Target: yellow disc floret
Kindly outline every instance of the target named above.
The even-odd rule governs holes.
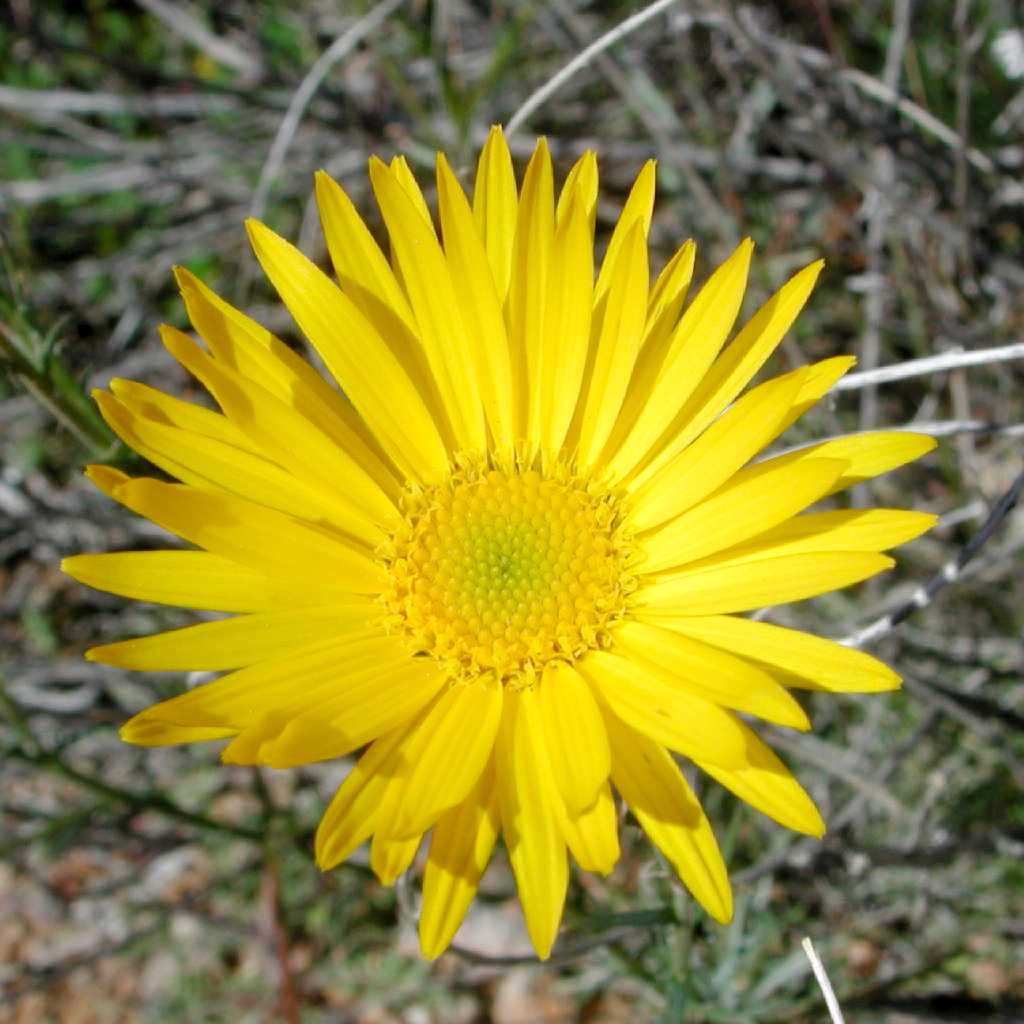
[[[506,472],[495,469],[463,469],[441,485],[407,496],[405,518],[386,550],[392,584],[386,595],[390,621],[402,630],[416,651],[440,659],[457,678],[468,679],[487,674],[496,675],[506,686],[531,685],[545,662],[556,658],[570,661],[607,642],[606,626],[624,613],[626,595],[634,584],[627,570],[630,549],[621,527],[614,497],[587,485],[561,466],[543,474],[534,469]]]

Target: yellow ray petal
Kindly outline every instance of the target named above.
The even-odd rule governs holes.
[[[779,466],[818,457],[845,459],[849,465],[829,493],[836,493],[855,484],[874,477],[920,457],[935,448],[937,441],[930,436],[900,431],[878,431],[851,435],[816,444],[776,457],[773,461]]]
[[[607,724],[613,751],[613,782],[645,832],[671,864],[694,897],[715,920],[725,924],[732,918],[732,894],[727,871],[709,822],[699,803],[673,760],[661,746],[626,725],[613,716],[608,716]]]
[[[273,580],[257,570],[208,552],[167,550],[163,551],[140,551],[78,555],[63,559],[61,570],[87,586],[137,600],[204,610],[235,612],[257,612],[272,611],[282,607],[300,607],[320,603],[329,595],[279,580]],[[345,592],[338,587],[333,596],[345,601]]]
[[[804,374],[801,390],[795,402],[778,428],[776,436],[781,435],[798,419],[831,390],[838,380],[846,374],[856,363],[856,356],[837,356],[822,360],[793,372]]]
[[[260,613],[200,624],[143,637],[90,648],[85,655],[87,660],[138,671],[212,671],[238,668],[282,655],[325,639],[337,637],[351,630],[364,631],[367,623],[379,617],[381,609],[369,600],[348,603]]]
[[[711,424],[745,386],[773,352],[805,303],[823,266],[823,261],[817,261],[796,274],[773,295],[746,324],[709,370],[701,375],[699,383],[673,421],[671,426],[644,457],[643,467],[637,471],[624,459],[619,464],[620,471],[631,473],[637,486],[656,472]]]
[[[537,702],[546,740],[554,781],[571,817],[576,817],[592,806],[610,771],[610,754],[602,717],[589,686],[572,667],[565,663],[549,662],[545,668]]]
[[[378,819],[382,797],[401,762],[401,744],[410,727],[404,726],[375,741],[360,758],[337,791],[321,819],[316,833],[314,845],[317,866],[322,870],[329,870],[345,859],[373,833]]]
[[[498,792],[492,759],[485,768],[473,790],[462,803],[442,815],[432,833],[422,888],[423,898],[419,921],[420,948],[424,957],[432,961],[447,948],[463,919],[492,853],[499,827]]]
[[[697,439],[631,495],[632,510],[630,520],[636,530],[643,531],[666,521],[692,507],[724,483],[759,451],[778,428],[802,388],[801,370],[767,382],[744,395]]]
[[[645,556],[639,568],[645,572],[654,572],[685,564],[734,546],[783,522],[821,498],[848,464],[838,460],[803,461],[791,467],[778,468],[770,463],[762,463],[737,472],[730,481],[705,500],[658,528],[643,539],[642,546]]]
[[[688,307],[667,341],[667,350],[653,385],[644,396],[646,400],[627,438],[609,461],[609,469],[615,481],[623,479],[641,463],[663,435],[673,427],[677,430],[686,422],[682,414],[689,406],[687,401],[699,388],[707,370],[722,347],[739,311],[745,289],[753,245],[747,238],[711,276]]]
[[[676,632],[671,628],[660,628],[654,623],[626,621],[619,624],[613,632],[614,648],[629,658],[646,662],[662,677],[672,681],[703,699],[783,725],[802,730],[810,729],[810,724],[802,708],[769,674],[745,660]]]
[[[106,422],[128,446],[182,482],[211,493],[228,493],[300,518],[314,519],[322,517],[367,543],[380,543],[385,533],[350,505],[340,507],[337,499],[263,457],[212,438],[134,415],[112,395],[97,391],[93,396]]]
[[[621,408],[642,338],[646,312],[648,279],[647,252],[642,220],[635,219],[619,250],[619,260],[609,278],[607,293],[591,373],[584,389],[586,399],[580,424],[578,455],[581,465],[591,465],[597,460],[611,433]]]
[[[561,448],[575,411],[586,364],[591,324],[593,273],[593,246],[583,199],[578,193],[573,193],[565,217],[560,221],[554,240],[553,259],[545,308],[544,336],[545,341],[540,400],[538,441],[543,452],[550,456]]]
[[[387,312],[390,317],[398,320],[411,335],[415,336],[415,320],[405,294],[396,280],[386,258],[347,194],[324,170],[315,174],[315,194],[325,239],[332,264],[342,288],[368,319],[382,327],[392,326],[382,316]]]
[[[743,737],[734,716],[716,705],[666,682],[657,674],[618,654],[599,650],[589,652],[577,663],[578,671],[592,686],[600,702],[615,715],[656,742],[695,759],[699,756],[723,765],[736,766],[741,763],[744,751]]]
[[[313,264],[295,248],[257,221],[250,221],[246,224],[258,260],[298,323],[393,462],[410,479],[433,482],[444,478],[449,464],[444,445],[422,397],[388,347],[353,303]]]
[[[529,935],[539,959],[548,959],[560,922],[568,880],[566,845],[558,824],[558,796],[551,784],[545,740],[533,691],[524,690],[507,693],[496,749],[496,766],[502,827]]]
[[[186,726],[152,720],[137,723],[130,742],[143,746],[167,746],[229,738],[235,735],[237,730],[231,727],[201,726]]]
[[[599,789],[596,798],[588,809],[575,817],[565,814],[560,816],[560,827],[569,849],[580,868],[603,875],[609,874],[618,860],[620,852],[615,804],[608,783],[604,782]]]
[[[786,827],[805,834],[820,837],[825,833],[825,824],[813,802],[780,759],[747,726],[741,726],[746,736],[747,748],[747,762],[742,768],[728,769],[697,761],[701,768],[742,800]]]
[[[370,175],[372,186],[389,232],[393,250],[416,320],[421,341],[459,451],[486,451],[485,424],[474,354],[479,345],[471,347],[462,319],[450,272],[433,229],[395,175],[379,160],[370,158]]]
[[[429,208],[418,182],[409,165],[405,156],[400,154],[393,157],[388,167],[395,180],[409,197],[418,213],[433,232],[433,222]],[[375,158],[371,158],[371,163]]]
[[[865,653],[803,632],[763,622],[730,616],[680,617],[664,621],[664,625],[722,649],[738,652],[772,669],[784,669],[787,683],[837,692],[879,692],[898,688],[901,678],[886,665]]]
[[[729,558],[734,562],[787,555],[828,551],[846,551],[877,552],[887,550],[919,536],[935,524],[937,517],[931,514],[904,510],[882,509],[866,509],[823,512],[800,515],[769,530],[749,542],[728,551]]]
[[[293,715],[301,713],[326,693],[352,693],[358,697],[371,686],[367,679],[403,666],[412,660],[395,639],[368,629],[329,638],[229,674],[147,708],[128,721],[121,729],[122,738],[133,743],[137,728],[143,723],[159,721],[175,724],[227,727],[237,731],[251,725],[267,713],[274,713],[282,725]]]
[[[389,495],[395,496],[398,486],[393,466],[350,402],[327,382],[299,355],[260,325],[230,305],[184,268],[176,267],[175,276],[191,322],[217,360],[268,390],[279,399],[299,410],[340,447]]]
[[[110,390],[122,405],[134,416],[208,437],[241,450],[259,454],[259,446],[223,414],[171,396],[140,383],[115,377],[109,384]]]
[[[437,182],[439,215],[444,241],[444,254],[450,269],[451,279],[460,283],[460,297],[467,338],[475,353],[475,362],[479,371],[479,386],[491,435],[499,452],[511,454],[516,440],[509,345],[499,300],[485,250],[466,197],[443,155],[437,154]]]
[[[524,176],[515,229],[509,289],[505,312],[510,346],[520,434],[526,440],[532,453],[540,443],[541,388],[544,377],[543,363],[546,358],[544,328],[546,295],[551,264],[554,233],[553,192],[551,158],[545,141],[542,137],[537,144]]]
[[[259,746],[257,762],[275,768],[288,768],[314,761],[327,760],[349,753],[416,716],[446,684],[446,676],[432,659],[406,657],[404,661],[398,660],[339,679],[332,690],[320,689],[311,709],[296,715],[278,732]],[[377,826],[387,828],[390,818],[382,818]]]
[[[296,490],[317,491],[319,496],[309,499],[334,522],[369,546],[374,547],[383,539],[385,526],[394,524],[398,514],[391,500],[358,463],[300,412],[276,398],[260,386],[207,356],[183,333],[165,325],[160,328],[161,339],[169,353],[204,384],[230,419],[260,444],[263,453],[279,464],[300,469],[304,487]],[[336,485],[340,478],[347,482],[343,490]]]
[[[271,575],[298,582],[331,588],[345,587],[356,593],[378,593],[386,582],[386,575],[382,567],[364,550],[281,513],[229,495],[206,493],[184,485],[168,484],[148,478],[137,478],[120,485],[114,493],[117,501],[180,537],[207,549]]]
[[[656,278],[649,295],[643,346],[645,351],[649,348],[653,351],[659,351],[668,339],[679,318],[692,278],[695,263],[696,247],[693,240],[687,240],[681,245]]]
[[[609,241],[594,290],[594,303],[598,303],[606,291],[611,287],[614,277],[618,275],[616,266],[631,231],[637,225],[646,252],[646,239],[652,218],[656,181],[655,160],[645,162],[634,182]]]
[[[436,702],[423,722],[408,742],[407,754],[414,767],[399,796],[393,821],[386,826],[390,838],[405,838],[421,834],[433,825],[441,814],[464,800],[476,784],[492,753],[501,716],[503,688],[495,681],[482,681],[467,685],[454,685]]]
[[[491,268],[499,301],[504,302],[509,286],[518,202],[516,184],[510,154],[501,127],[494,125],[479,156],[473,199],[473,211],[478,230],[483,239]]]
[[[668,338],[677,323],[693,272],[695,256],[695,244],[688,240],[675,254],[659,275],[649,295],[643,338],[631,381],[623,402],[621,412],[609,438],[606,450],[610,453],[617,452],[634,427],[638,417],[647,404],[669,353]]]
[[[842,552],[822,552],[746,561],[734,562],[723,556],[708,560],[700,569],[690,568],[680,574],[662,578],[641,588],[635,596],[636,604],[652,611],[682,615],[706,615],[742,611],[800,600],[854,584],[893,567],[894,559],[878,554]]]
[[[399,875],[409,868],[422,841],[422,834],[409,839],[395,840],[386,838],[378,831],[372,838],[370,864],[381,885],[393,885]]]
[[[586,149],[570,170],[563,183],[556,207],[556,226],[560,227],[569,214],[573,196],[578,194],[589,229],[589,235],[592,243],[595,224],[599,181],[597,159],[594,151]]]

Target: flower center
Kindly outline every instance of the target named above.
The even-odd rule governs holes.
[[[613,496],[589,486],[560,465],[543,475],[534,469],[505,472],[488,468],[459,470],[444,484],[407,495],[405,516],[386,552],[392,584],[385,596],[392,623],[403,631],[417,653],[428,654],[444,662],[454,677],[467,680],[494,673],[506,686],[530,686],[547,660],[574,660],[590,649],[607,645],[607,625],[624,613],[626,595],[636,583],[626,571],[629,551]]]

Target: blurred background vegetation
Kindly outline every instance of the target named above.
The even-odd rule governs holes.
[[[262,772],[222,767],[212,746],[147,751],[119,744],[115,727],[131,712],[186,685],[183,677],[135,675],[83,662],[85,646],[192,622],[182,611],[125,602],[72,584],[56,568],[65,553],[162,546],[160,530],[124,514],[82,481],[86,461],[123,458],[85,396],[120,375],[203,400],[157,343],[159,322],[186,326],[169,270],[179,262],[298,346],[296,330],[254,267],[241,222],[253,213],[323,260],[310,177],[321,166],[337,177],[379,232],[364,173],[367,155],[404,152],[427,185],[437,147],[467,173],[490,123],[503,122],[575,55],[646,5],[582,0],[245,3],[235,0],[5,0],[0,6],[0,596],[0,1021],[282,1021],[408,1024],[824,1021],[825,1009],[799,944],[809,934],[825,960],[849,1022],[1018,1021],[1024,1019],[1024,696],[1024,517],[1007,514],[956,582],[870,645],[906,677],[902,693],[864,698],[809,695],[813,736],[764,729],[820,803],[831,830],[822,843],[791,836],[712,786],[700,788],[735,877],[737,920],[723,929],[700,913],[628,821],[623,826],[623,858],[610,879],[576,876],[556,957],[544,966],[530,961],[507,868],[498,858],[454,950],[432,966],[419,961],[409,920],[416,888],[380,889],[361,860],[323,876],[310,863],[310,834],[345,765]],[[797,267],[823,254],[824,279],[771,370],[841,353],[858,354],[861,369],[942,353],[1008,346],[1023,340],[1024,9],[1019,0],[679,0],[589,60],[532,112],[511,140],[520,167],[537,133],[546,133],[560,172],[587,146],[600,153],[599,237],[604,240],[640,163],[658,157],[659,197],[651,238],[656,264],[692,234],[701,277],[748,232],[757,242],[748,311]],[[968,545],[1024,468],[1022,367],[1008,360],[843,392],[797,424],[786,443],[867,428],[926,424],[942,436],[939,451],[850,499],[940,512],[939,527],[902,551],[899,569],[881,581],[769,615],[773,620],[843,638],[902,604]]]

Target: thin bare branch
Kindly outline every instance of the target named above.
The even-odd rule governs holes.
[[[385,19],[401,6],[403,0],[382,0],[375,7],[340,34],[326,51],[318,58],[295,91],[279,127],[262,168],[249,215],[258,220],[262,217],[271,186],[282,168],[286,155],[306,109],[324,80],[336,64],[342,60],[370,33],[379,27]]]
[[[678,0],[657,0],[650,5],[626,19],[585,48],[527,98],[506,124],[505,132],[508,137],[514,134],[543,103],[556,93],[568,81],[589,64],[601,53],[680,1]]]
[[[850,374],[840,380],[834,387],[835,392],[857,390],[868,386],[953,370],[958,368],[1000,363],[1024,358],[1024,342],[1004,346],[979,350],[947,352],[936,356],[925,357],[871,370]]]

